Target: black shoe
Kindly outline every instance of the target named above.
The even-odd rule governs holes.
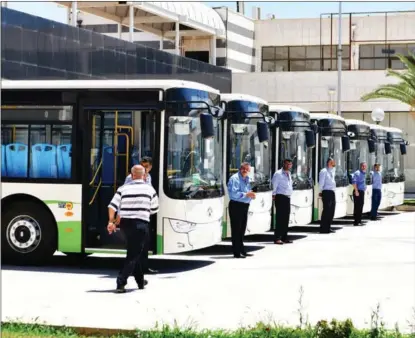
[[[234,258],[246,258],[244,255],[236,254],[234,254]]]
[[[144,272],[144,274],[157,274],[158,272],[158,270],[156,270],[148,268],[148,270],[147,268]]]
[[[241,256],[249,257],[254,255],[253,254],[247,253],[241,253]]]
[[[148,283],[148,282],[147,280],[143,280],[143,282],[139,282],[137,281],[138,288],[141,290],[145,288],[145,287]]]
[[[125,287],[126,286],[117,286],[116,290],[114,291],[117,293],[124,293],[126,292]]]

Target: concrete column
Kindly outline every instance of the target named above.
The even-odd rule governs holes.
[[[117,26],[118,38],[121,39],[122,39],[122,26],[119,22]]]
[[[134,6],[131,4],[130,3],[129,10],[129,41],[132,42],[133,42],[134,26]]]
[[[77,7],[77,1],[72,1],[72,10],[71,25],[73,26],[77,26],[77,16],[78,12]]]
[[[211,61],[209,62],[213,65],[216,65],[216,35],[214,35],[211,37],[210,44],[210,56]]]
[[[159,50],[163,50],[163,42],[164,38],[163,34],[164,34],[162,31],[162,34],[160,38],[160,41]]]
[[[178,20],[175,24],[175,51],[177,55],[180,55],[180,41],[179,26],[179,22]]]

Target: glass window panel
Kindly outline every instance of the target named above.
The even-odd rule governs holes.
[[[389,48],[391,52],[389,55],[392,56],[397,54],[401,54],[406,55],[407,53],[408,47],[407,49],[407,44],[393,44],[392,46],[391,44]]]
[[[405,65],[398,59],[393,58],[392,60],[391,58],[391,68],[394,69],[405,69]]]
[[[329,71],[332,70],[336,70],[337,68],[337,60],[335,59],[327,59],[323,61],[323,70]]]
[[[321,51],[319,46],[307,46],[306,49],[306,55],[307,59],[319,59],[320,57],[320,53]]]
[[[405,55],[409,55],[409,52],[412,52],[414,55],[415,51],[415,44],[408,44],[407,51],[406,50]]]
[[[320,71],[321,67],[321,61],[319,60],[307,60],[306,63],[305,70],[310,71]]]
[[[275,72],[275,61],[263,61],[262,64],[262,71],[265,72]]]
[[[374,45],[374,56],[377,57],[386,57],[390,54],[388,52],[389,50],[389,46],[387,45],[381,44],[377,44],[379,45]]]
[[[362,57],[372,57],[374,56],[373,45],[360,45],[359,48],[359,56]]]
[[[350,70],[350,64],[349,60],[351,59],[348,58],[342,58],[342,70]]]
[[[305,60],[300,60],[298,61],[290,61],[290,71],[305,71],[306,69],[306,65]]]
[[[326,45],[324,46],[323,47],[323,58],[335,58],[336,56],[336,47],[335,45],[329,46],[331,45]]]
[[[275,71],[280,72],[284,71],[288,71],[288,60],[284,60],[286,61],[276,61],[275,64]]]
[[[387,59],[383,58],[379,59],[375,59],[374,62],[374,69],[378,70],[382,70],[387,68]]]
[[[28,169],[28,149],[29,129],[28,125],[1,125],[2,137],[2,144],[1,148],[2,154],[2,165],[1,170],[2,177],[12,177],[23,178],[27,177]]]
[[[349,58],[350,46],[348,45],[342,45],[342,57],[345,58]],[[337,54],[336,55],[337,57]]]
[[[262,50],[262,59],[265,60],[271,60],[275,59],[275,47],[263,47]]]
[[[275,58],[281,60],[288,59],[288,47],[276,47],[275,50]]]
[[[359,62],[359,69],[364,70],[373,70],[374,68],[374,59],[360,59]]]
[[[306,52],[305,46],[295,46],[289,48],[290,59],[304,59],[306,56],[305,50]]]

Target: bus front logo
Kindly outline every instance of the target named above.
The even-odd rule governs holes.
[[[210,206],[207,210],[208,216],[211,217],[213,212],[213,210]]]

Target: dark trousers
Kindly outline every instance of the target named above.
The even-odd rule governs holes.
[[[290,197],[280,194],[276,194],[275,197],[276,220],[276,224],[274,232],[275,240],[279,240],[286,241],[288,232],[289,221],[291,210]]]
[[[248,215],[249,204],[235,201],[231,200],[229,203],[229,213],[231,225],[232,246],[234,255],[238,256],[246,253],[245,250],[243,240],[246,231]]]
[[[322,193],[323,210],[322,213],[320,225],[320,231],[323,233],[329,233],[331,229],[331,225],[334,217],[336,203],[335,192],[330,190],[323,190]]]
[[[365,192],[361,190],[358,190],[359,194],[357,197],[353,191],[354,203],[354,225],[358,225],[362,220],[362,213],[364,204],[364,200]]]
[[[155,214],[150,216],[149,233],[148,239],[145,244],[144,250],[142,256],[142,269],[144,273],[148,271],[149,267],[149,262],[148,255],[150,248],[150,241],[155,237],[153,232],[157,231],[155,225],[157,221],[157,215]]]
[[[118,287],[126,285],[129,276],[133,275],[139,287],[144,285],[144,277],[142,267],[142,256],[149,234],[149,223],[139,219],[125,219],[121,219],[120,227],[125,236],[127,244],[127,254],[125,262],[117,278],[117,285]]]
[[[378,213],[378,209],[380,205],[382,197],[382,194],[381,189],[373,189],[372,192],[372,200],[371,217],[373,218],[377,217]]]

